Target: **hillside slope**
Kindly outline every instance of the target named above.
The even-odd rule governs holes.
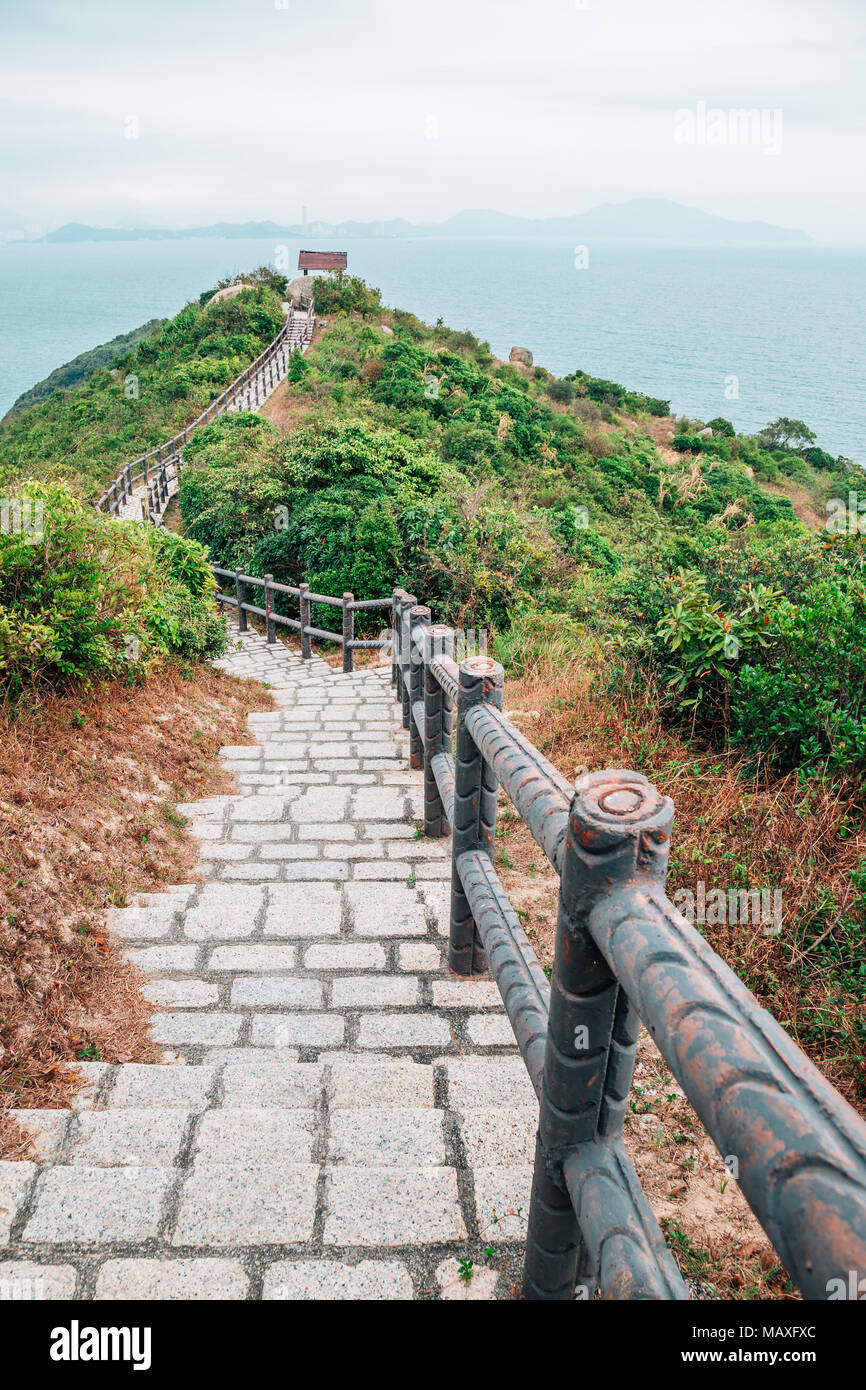
[[[4,419],[31,405],[37,404],[47,399],[54,391],[67,389],[79,385],[100,368],[108,368],[130,351],[142,340],[151,336],[165,321],[158,319],[153,319],[127,333],[118,335],[107,342],[77,355],[51,372],[17,398]]]
[[[115,476],[123,464],[164,441],[190,421],[277,335],[283,321],[281,302],[286,280],[267,271],[257,284],[234,297],[210,305],[211,291],[116,355],[111,355],[109,343],[85,356],[105,359],[80,382],[73,381],[69,363],[33,390],[53,384],[59,387],[44,398],[15,410],[0,423],[0,487],[19,477],[67,481],[80,497],[90,497]]]

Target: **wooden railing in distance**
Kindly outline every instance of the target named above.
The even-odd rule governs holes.
[[[217,580],[230,579],[235,593],[230,594],[219,591],[216,595],[217,600],[235,609],[238,616],[238,629],[242,632],[248,629],[247,615],[251,613],[265,620],[267,640],[271,645],[276,642],[276,627],[282,626],[298,632],[301,638],[301,656],[307,660],[312,654],[311,639],[337,643],[343,648],[342,670],[351,673],[354,663],[354,651],[362,649],[388,649],[391,638],[365,639],[354,636],[354,616],[356,612],[392,609],[392,598],[356,601],[350,591],[339,597],[324,595],[311,591],[306,582],[296,587],[276,582],[271,574],[260,578],[240,571],[214,565],[213,572]],[[342,621],[340,632],[314,627],[311,622],[311,610],[313,603],[341,609]],[[278,593],[297,601],[299,612],[297,619],[277,611],[273,599]],[[246,601],[249,585],[263,590],[263,604],[257,605]]]
[[[491,969],[540,1104],[523,1289],[530,1299],[686,1299],[688,1294],[622,1140],[641,1021],[648,1030],[722,1156],[720,1180],[736,1181],[805,1299],[824,1299],[866,1267],[866,1125],[669,900],[665,888],[674,807],[642,774],[620,770],[592,772],[571,785],[502,713],[503,669],[480,655],[454,662],[455,632],[432,623],[430,610],[399,588],[393,595],[392,677],[410,738],[410,765],[423,772],[425,834],[452,837],[450,964],[463,977]],[[493,857],[499,788],[506,793],[560,879],[554,962],[549,984],[497,875]]]

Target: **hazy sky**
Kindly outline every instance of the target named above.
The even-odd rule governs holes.
[[[45,227],[76,219],[104,225],[187,225],[224,219],[298,221],[305,204],[311,217],[439,220],[465,207],[488,207],[526,215],[559,215],[637,196],[667,197],[723,215],[797,226],[828,240],[866,241],[866,0],[485,0],[144,0],[0,0],[0,205]],[[766,153],[767,142],[738,143],[735,126],[721,122],[721,143],[679,143],[674,113],[701,108],[763,108],[782,144],[777,153]]]

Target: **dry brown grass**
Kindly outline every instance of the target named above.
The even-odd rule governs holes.
[[[593,700],[585,674],[575,669],[551,683],[542,672],[506,686],[515,724],[570,778],[580,769],[624,767],[643,773],[674,801],[676,812],[667,891],[694,890],[699,879],[711,888],[781,888],[784,926],[779,936],[765,935],[759,924],[707,924],[701,928],[709,943],[725,959],[851,1103],[866,1108],[862,1059],[839,1043],[843,1034],[852,1038],[863,1004],[852,996],[841,998],[831,967],[817,948],[816,920],[821,922],[824,941],[832,940],[842,918],[856,910],[850,874],[866,853],[866,825],[853,799],[817,781],[803,785],[794,774],[775,779],[745,773],[742,758],[703,747],[662,722],[651,690],[629,707]],[[517,822],[510,833],[515,845],[525,840],[530,884],[541,882],[543,857]],[[828,895],[836,902],[828,914]],[[522,889],[538,896],[541,888]]]
[[[139,688],[114,683],[69,695],[41,694],[16,715],[0,714],[3,755],[0,785],[0,1109],[64,1105],[72,1083],[63,1063],[83,1056],[114,1061],[148,1061],[155,1056],[149,1028],[149,1007],[140,994],[138,972],[114,951],[104,922],[107,909],[126,904],[131,894],[189,880],[197,853],[174,806],[179,802],[232,789],[216,755],[220,746],[245,740],[248,711],[273,707],[265,689],[202,667],[187,681],[179,668],[166,667]]]
[[[758,925],[703,926],[708,941],[758,996],[850,1102],[864,1109],[863,1072],[855,1050],[839,1047],[838,1030],[815,1025],[822,1009],[851,1027],[860,1004],[852,997],[839,998],[837,983],[807,946],[809,925],[828,891],[835,895],[840,917],[850,897],[849,873],[866,851],[866,829],[844,797],[818,785],[803,788],[794,776],[775,780],[745,777],[741,760],[699,746],[661,723],[651,690],[629,708],[595,701],[583,671],[539,668],[522,680],[506,681],[506,708],[514,723],[570,778],[587,769],[624,767],[642,772],[675,801],[676,813],[668,891],[696,885],[782,887],[785,922],[781,937],[766,937]],[[787,1276],[711,1142],[647,1034],[640,1041],[632,1107],[626,1126],[627,1142],[644,1187],[684,1271],[725,1298],[793,1297]],[[502,800],[497,835],[496,868],[544,966],[551,966],[558,886],[555,875],[510,804]]]

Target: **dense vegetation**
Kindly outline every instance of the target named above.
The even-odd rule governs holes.
[[[54,392],[78,385],[100,368],[109,368],[126,355],[143,339],[150,337],[165,320],[154,319],[127,333],[118,335],[105,344],[79,354],[68,362],[53,370],[48,376],[18,397],[8,413],[13,414],[27,407],[44,401]]]
[[[0,531],[0,696],[7,703],[37,686],[89,684],[94,680],[122,676],[139,680],[165,657],[173,656],[186,660],[221,654],[226,645],[226,625],[207,599],[216,586],[204,551],[196,542],[139,524],[117,522],[77,500],[65,484],[29,482],[21,489],[23,505],[28,509],[29,527]]]
[[[45,401],[13,414],[0,423],[0,492],[18,478],[65,479],[81,497],[90,497],[115,476],[123,464],[160,443],[195,417],[276,335],[282,323],[281,290],[285,280],[271,274],[270,279],[216,303],[189,304],[173,319],[165,322],[112,365],[99,368],[75,389],[54,391]]]
[[[224,562],[291,582],[304,575],[319,590],[379,598],[400,581],[457,624],[493,627],[503,650],[518,667],[545,639],[549,619],[595,635],[610,683],[655,680],[668,710],[721,745],[735,744],[777,766],[859,776],[866,767],[866,620],[863,536],[817,533],[796,514],[791,498],[805,496],[818,516],[827,497],[846,497],[861,471],[814,448],[814,437],[800,421],[780,420],[757,437],[739,436],[728,420],[662,422],[669,405],[578,371],[561,381],[543,370],[496,363],[488,347],[471,336],[382,309],[377,293],[348,275],[317,285],[317,306],[336,316],[322,342],[295,366],[288,387],[302,422],[287,438],[257,416],[216,422],[189,447],[180,503],[189,531]]]

